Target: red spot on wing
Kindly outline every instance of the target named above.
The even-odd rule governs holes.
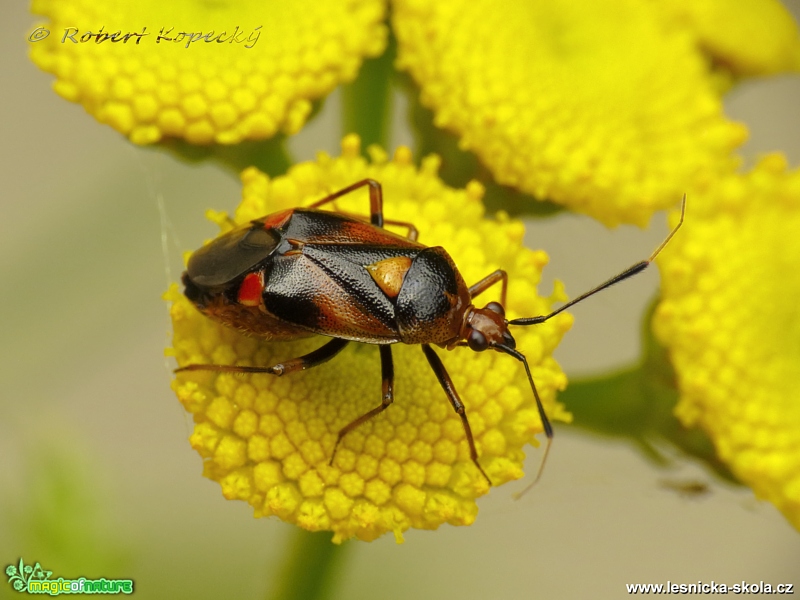
[[[263,273],[260,272],[256,273],[251,273],[246,276],[240,286],[238,294],[238,302],[243,305],[248,306],[259,306],[262,300],[262,294],[264,286],[263,279]]]
[[[294,209],[289,209],[287,210],[281,211],[265,217],[263,221],[265,229],[281,228],[289,219],[294,211]]]

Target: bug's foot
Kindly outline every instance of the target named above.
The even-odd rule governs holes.
[[[487,482],[490,487],[494,487],[491,480],[486,473],[479,463],[476,457],[475,459],[474,457],[473,461],[476,466]]]
[[[174,373],[197,371],[205,371],[240,374],[252,374],[265,373],[280,376],[286,372],[285,364],[280,363],[271,367],[255,367],[228,365],[196,364],[185,365],[174,370]]]

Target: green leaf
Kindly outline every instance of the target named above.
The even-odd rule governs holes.
[[[661,465],[669,465],[670,459],[657,449],[654,441],[666,442],[684,453],[701,461],[722,478],[732,482],[737,482],[724,464],[717,458],[712,442],[700,429],[685,429],[674,416],[673,411],[679,396],[674,372],[666,351],[653,336],[650,325],[655,304],[654,302],[644,319],[644,355],[640,363],[613,373],[589,379],[570,381],[569,388],[558,397],[573,412],[575,425],[591,433],[607,437],[628,440],[644,452],[647,457]]]

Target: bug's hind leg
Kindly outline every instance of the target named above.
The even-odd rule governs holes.
[[[382,400],[380,405],[372,409],[349,423],[340,430],[333,450],[329,464],[333,464],[336,452],[340,443],[345,435],[365,422],[379,414],[388,408],[392,403],[394,399],[394,393],[393,389],[394,381],[394,374],[393,363],[390,345],[379,345],[380,351],[382,378]]]
[[[432,348],[427,344],[422,344],[422,348],[429,363],[452,405],[458,415],[461,419],[465,432],[470,451],[470,457],[480,472],[492,487],[491,480],[478,462],[478,455],[470,425],[466,415],[465,408],[459,397],[454,385],[441,360]]]
[[[334,201],[339,198],[364,186],[369,186],[370,202],[370,221],[372,225],[382,227],[386,224],[407,228],[406,237],[412,241],[417,241],[418,237],[418,230],[414,225],[408,222],[402,221],[384,219],[382,207],[383,202],[382,195],[382,187],[380,183],[372,179],[364,179],[329,195],[311,204],[308,208],[318,208]],[[358,217],[358,215],[339,211],[342,214]]]
[[[384,223],[390,225],[406,228],[406,233],[405,237],[411,241],[415,242],[418,240],[419,232],[415,225],[409,222],[389,219],[385,219]]]
[[[382,204],[382,188],[380,183],[372,179],[364,179],[329,195],[311,204],[308,208],[318,208],[335,200],[363,186],[369,186],[370,204],[370,220],[371,224],[382,228],[384,224]]]
[[[335,338],[319,348],[305,355],[285,361],[269,367],[262,367],[227,365],[199,364],[193,364],[178,368],[174,372],[201,371],[207,371],[231,373],[266,373],[279,376],[301,370],[312,368],[322,364],[333,358],[348,344],[349,340]]]

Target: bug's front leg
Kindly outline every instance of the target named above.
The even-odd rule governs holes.
[[[333,358],[348,344],[349,340],[334,338],[321,347],[305,355],[285,361],[269,367],[240,366],[232,365],[193,364],[178,368],[174,372],[203,371],[208,371],[228,373],[266,373],[279,376],[301,370],[312,368],[322,364]]]
[[[490,485],[492,486],[491,480],[478,462],[478,454],[475,445],[473,436],[463,403],[460,399],[452,381],[441,360],[432,348],[427,344],[422,344],[422,348],[429,363],[446,394],[454,409],[461,419],[465,432],[470,451],[470,456],[473,462]]]
[[[506,270],[498,269],[469,288],[470,299],[473,299],[497,283],[501,282],[501,304],[504,308],[506,304],[508,277]]]
[[[337,448],[345,435],[365,422],[379,414],[388,408],[392,403],[394,399],[393,384],[394,386],[394,375],[393,362],[390,345],[379,345],[380,351],[382,378],[382,399],[381,404],[355,419],[340,430],[337,438],[329,464],[333,464]]]

